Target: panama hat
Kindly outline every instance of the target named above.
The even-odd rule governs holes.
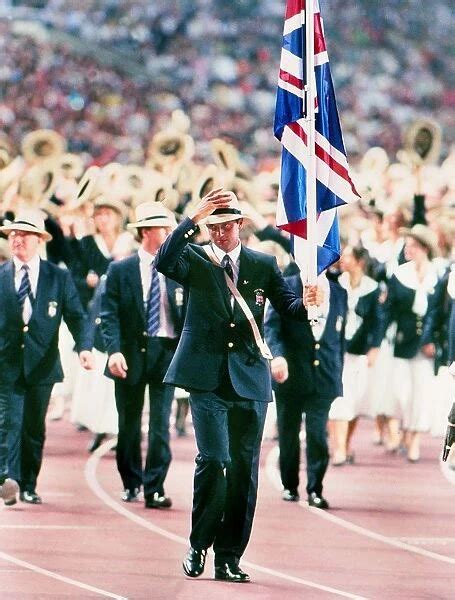
[[[190,160],[194,154],[195,148],[194,140],[190,135],[186,134],[179,130],[174,128],[170,128],[157,132],[153,137],[148,148],[148,156],[153,165],[159,166],[163,166],[171,162]]]
[[[101,195],[97,196],[94,202],[93,207],[95,212],[99,208],[105,207],[113,210],[119,214],[122,219],[125,215],[125,209],[124,205],[120,202],[116,200],[107,198],[107,197],[101,194]]]
[[[101,169],[97,166],[91,166],[86,171],[80,181],[77,195],[75,200],[78,205],[82,205],[88,201],[93,200],[96,196],[101,194],[100,184],[99,186]]]
[[[399,231],[400,235],[413,238],[429,250],[432,254],[436,253],[438,246],[436,235],[434,233],[428,226],[421,224],[417,224],[409,228],[400,228]]]
[[[173,227],[175,223],[171,218],[169,210],[164,205],[162,202],[147,201],[137,205],[135,210],[136,222],[130,223],[126,226],[130,229],[134,228],[155,227]]]
[[[38,235],[46,242],[52,240],[52,236],[45,230],[44,217],[45,216],[43,212],[37,209],[25,209],[18,212],[14,220],[15,221],[7,222],[0,228],[0,231],[8,235],[13,231],[21,231],[33,233]]]
[[[83,160],[79,155],[72,153],[64,153],[56,160],[57,166],[64,175],[69,178],[78,179],[82,176],[84,169]]]
[[[41,129],[31,132],[24,136],[21,146],[23,158],[30,163],[34,163],[43,160],[57,157],[63,154],[66,146],[64,138],[55,131],[48,129]]]
[[[230,191],[224,192],[230,195],[229,207],[220,208],[216,209],[212,214],[202,221],[206,225],[213,225],[236,220],[243,219],[249,219],[248,215],[243,213],[237,197],[234,192]]]
[[[412,164],[416,165],[434,163],[438,160],[441,152],[442,136],[441,127],[437,122],[430,118],[420,118],[411,124],[407,129],[404,136],[404,149]]]
[[[149,176],[144,187],[136,192],[133,196],[133,206],[138,206],[138,205],[148,201],[161,203],[167,208],[173,211],[177,208],[179,200],[179,195],[176,189],[174,189],[170,180],[159,172],[148,170]]]

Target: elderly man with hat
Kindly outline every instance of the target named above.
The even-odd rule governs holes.
[[[183,572],[190,577],[199,577],[204,569],[207,549],[212,545],[215,553],[215,579],[241,583],[250,581],[249,575],[240,568],[239,563],[249,540],[256,503],[260,447],[267,405],[271,400],[270,352],[263,340],[263,321],[266,298],[280,312],[299,320],[308,319],[304,301],[291,291],[278,268],[275,258],[241,246],[239,236],[244,217],[234,192],[214,189],[203,197],[189,217],[185,218],[162,245],[157,257],[157,269],[181,284],[188,294],[188,303],[182,335],[164,381],[188,390],[198,450],[195,473],[190,547],[183,561]],[[190,243],[204,221],[207,226],[211,243],[205,247]],[[305,290],[305,304],[317,304],[323,300],[315,285]]]
[[[122,260],[111,263],[107,272],[106,289],[101,302],[101,324],[108,360],[106,375],[114,379],[116,404],[119,417],[119,430],[116,456],[118,470],[125,488],[121,499],[126,502],[136,501],[143,484],[145,508],[170,508],[172,499],[165,495],[164,484],[171,460],[169,440],[169,421],[174,389],[163,384],[163,379],[175,350],[181,329],[184,306],[183,287],[156,272],[156,254],[174,224],[173,215],[160,202],[145,202],[136,207],[136,222],[127,225],[131,229],[136,229],[140,244],[138,253]],[[142,468],[141,445],[141,421],[144,402],[144,393],[147,385],[149,390],[150,411],[149,418],[148,445],[145,468]]]
[[[93,365],[90,347],[85,341],[85,315],[70,273],[39,257],[41,244],[50,240],[52,236],[45,230],[43,215],[39,210],[30,209],[17,214],[15,220],[0,227],[0,231],[7,235],[12,258],[0,266],[0,367],[2,374],[0,385],[0,483],[5,504],[15,504],[17,487],[3,482],[8,476],[19,483],[21,500],[28,503],[41,504],[41,498],[36,492],[37,478],[41,467],[45,435],[45,418],[53,385],[64,379],[58,351],[58,340],[60,323],[63,318],[75,339],[82,365],[88,369]]]

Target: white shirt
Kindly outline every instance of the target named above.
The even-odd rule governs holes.
[[[162,274],[158,272],[160,287],[160,326],[156,337],[176,338],[177,336],[171,316],[169,303],[167,293],[165,278]],[[144,306],[145,312],[147,308],[147,303],[151,280],[151,267],[154,260],[155,256],[145,251],[142,245],[138,251],[140,271],[142,286]]]
[[[13,257],[13,261],[15,269],[15,274],[14,283],[16,292],[18,292],[24,274],[22,270],[21,270],[24,265],[28,265],[28,273],[33,297],[36,298],[40,266],[40,258],[37,253],[31,260],[26,263],[23,262],[16,257]],[[29,297],[27,296],[24,302],[22,317],[25,324],[29,323],[32,313],[32,305]]]

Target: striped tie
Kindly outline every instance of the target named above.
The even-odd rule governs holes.
[[[147,332],[149,336],[156,336],[160,327],[160,286],[158,273],[153,262],[151,266],[151,283],[147,303]]]
[[[28,273],[29,269],[28,265],[23,265],[20,270],[24,272],[22,278],[17,294],[18,300],[21,307],[23,310],[25,299],[29,296],[31,303],[33,298],[32,293],[30,281]]]
[[[234,277],[233,272],[231,261],[229,255],[226,254],[223,258],[223,259],[221,264],[225,271],[232,281],[234,281]]]

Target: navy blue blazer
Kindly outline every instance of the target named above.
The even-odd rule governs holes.
[[[289,376],[285,383],[275,385],[275,390],[292,395],[309,396],[332,400],[343,395],[342,380],[345,346],[345,325],[347,310],[347,293],[336,281],[329,281],[330,291],[329,311],[323,334],[319,340],[315,340],[311,326],[308,320],[298,323],[280,315],[271,306],[267,312],[265,324],[266,339],[274,357],[282,356],[288,361]],[[302,284],[300,275],[294,275],[287,278],[290,287],[297,294],[302,294]]]
[[[120,351],[124,355],[128,366],[128,375],[124,382],[133,385],[139,382],[146,372],[146,367],[153,359],[148,353],[146,321],[139,261],[139,256],[136,254],[119,261],[113,262],[108,267],[105,292],[101,298],[101,326],[106,351],[109,356]],[[166,278],[166,286],[171,316],[177,335],[181,332],[184,310],[184,290],[174,281]],[[105,375],[112,378],[110,371],[106,368]]]
[[[227,366],[232,385],[237,394],[243,398],[262,401],[271,401],[271,378],[268,360],[263,358],[256,345],[250,324],[236,302],[232,309],[223,269],[210,261],[203,247],[188,243],[198,229],[191,219],[185,218],[163,244],[157,256],[157,269],[182,284],[188,293],[188,304],[181,338],[164,381],[189,390],[212,391],[220,386]],[[240,254],[239,273],[237,288],[250,308],[262,336],[265,301],[267,297],[277,311],[287,314],[291,318],[305,321],[308,315],[302,301],[288,286],[277,265],[275,258],[243,247]]]
[[[370,280],[371,284],[376,285],[373,289],[359,298],[355,308],[355,312],[361,320],[361,322],[351,339],[346,341],[346,351],[351,354],[360,355],[364,355],[372,348],[380,346],[384,335],[384,329],[383,325],[384,315],[383,305],[379,301],[381,293],[379,286],[374,280]],[[342,288],[344,287],[341,281]]]
[[[47,261],[41,260],[36,294],[31,319],[26,326],[22,320],[22,311],[18,301],[14,285],[14,262],[9,261],[0,266],[0,371],[4,382],[15,382],[20,377],[22,370],[27,384],[52,384],[63,380],[63,376],[58,347],[59,328],[63,317],[75,341],[78,352],[92,348],[85,338],[86,318],[77,291],[69,271],[62,269]]]
[[[443,285],[441,281],[437,282],[435,286],[427,295],[428,305],[425,315],[421,316],[414,313],[412,309],[415,300],[416,290],[402,283],[395,274],[391,279],[388,285],[388,295],[384,307],[385,314],[384,325],[384,333],[391,322],[396,322],[397,326],[394,347],[394,356],[407,359],[415,357],[422,347],[427,344],[436,342],[435,335],[438,313],[442,309],[443,295]]]

